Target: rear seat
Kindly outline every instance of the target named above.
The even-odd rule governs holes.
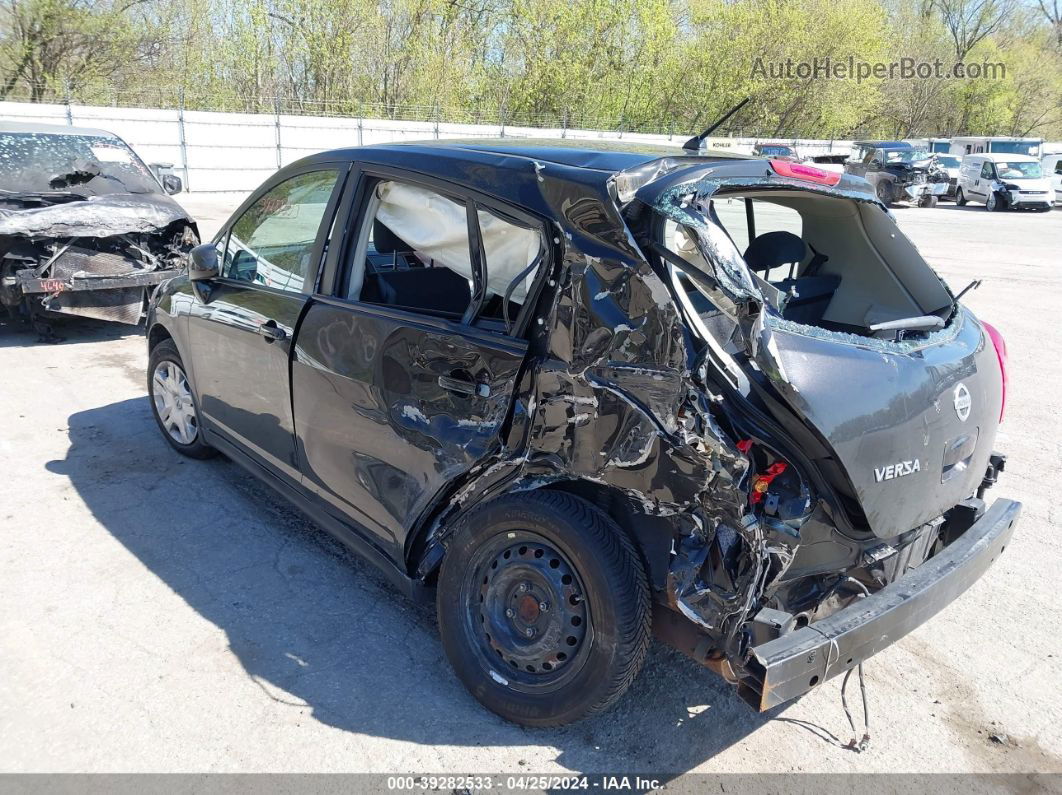
[[[825,312],[834,293],[841,283],[841,277],[836,275],[821,275],[785,279],[771,284],[781,291],[790,294],[783,312],[785,319],[804,324],[817,324]],[[795,295],[790,292],[795,290]]]
[[[840,285],[841,277],[836,275],[815,275],[783,279],[770,284],[789,296],[782,315],[787,319],[804,324],[815,324],[820,321],[828,306],[833,294]],[[793,268],[806,258],[807,248],[803,240],[794,234],[786,231],[772,231],[761,235],[754,239],[744,253],[745,260],[753,271],[762,271],[765,278],[771,270],[788,264]],[[812,261],[808,269],[815,270],[817,263]]]
[[[445,267],[416,267],[410,269],[386,271],[366,274],[361,292],[361,301],[391,306],[433,310],[461,315],[471,302],[471,291],[468,281],[455,272]]]

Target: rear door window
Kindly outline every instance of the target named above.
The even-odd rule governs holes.
[[[543,259],[545,250],[540,230],[487,208],[477,207],[477,216],[483,245],[486,280],[486,301],[480,314],[483,318],[503,320],[508,326],[514,321],[531,294],[534,282]]]
[[[359,235],[340,295],[349,300],[388,306],[453,319],[466,318],[474,307],[480,320],[501,320],[509,329],[530,294],[545,253],[541,228],[456,195],[446,195],[430,188],[396,180],[379,180],[373,185],[360,222]]]
[[[347,278],[345,293],[346,299],[460,319],[472,302],[474,285],[472,256],[466,206],[463,200],[412,184],[387,180],[375,183],[361,222],[359,239]]]

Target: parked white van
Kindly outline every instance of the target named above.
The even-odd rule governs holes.
[[[1049,179],[1055,192],[1054,199],[1055,202],[1062,202],[1062,152],[1045,155],[1040,162],[1045,179]]]
[[[989,211],[1009,209],[1033,209],[1039,211],[1050,211],[1054,198],[1054,189],[1049,180],[1044,177],[1040,161],[1030,156],[1000,153],[970,154],[963,158],[956,193],[956,204],[961,206],[969,202],[984,203]]]
[[[1005,136],[965,136],[950,139],[950,154],[962,156],[970,154],[995,153],[1006,154],[1019,154],[1040,159],[1044,142],[1042,138],[1025,138]]]

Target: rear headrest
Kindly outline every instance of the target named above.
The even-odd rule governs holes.
[[[793,233],[785,231],[773,231],[757,236],[750,244],[744,254],[744,258],[749,267],[755,271],[766,271],[785,264],[801,262],[805,258],[807,249],[805,243]]]
[[[377,252],[383,254],[388,254],[398,252],[402,253],[411,252],[412,248],[400,238],[387,226],[377,219],[373,220],[373,240],[374,246]]]

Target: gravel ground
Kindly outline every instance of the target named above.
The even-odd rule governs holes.
[[[1010,348],[1011,392],[997,445],[1011,460],[995,493],[1024,501],[1024,515],[1012,544],[984,578],[946,611],[866,665],[873,740],[865,754],[842,749],[849,736],[836,680],[768,716],[753,713],[716,676],[658,644],[628,695],[609,713],[562,730],[528,730],[507,724],[480,708],[451,674],[437,639],[433,612],[399,597],[384,580],[232,463],[184,461],[160,439],[145,398],[146,344],[138,331],[92,322],[67,323],[63,345],[41,345],[24,328],[0,323],[0,467],[5,473],[0,522],[0,771],[111,771],[642,772],[879,771],[883,772],[1062,771],[1062,650],[1049,620],[1056,612],[1062,514],[1053,501],[1062,451],[1062,334],[1058,327],[1062,214],[997,214],[945,204],[935,209],[896,208],[901,225],[956,290],[977,277],[986,282],[965,301],[1002,331]],[[185,201],[209,236],[240,197],[190,197]]]

